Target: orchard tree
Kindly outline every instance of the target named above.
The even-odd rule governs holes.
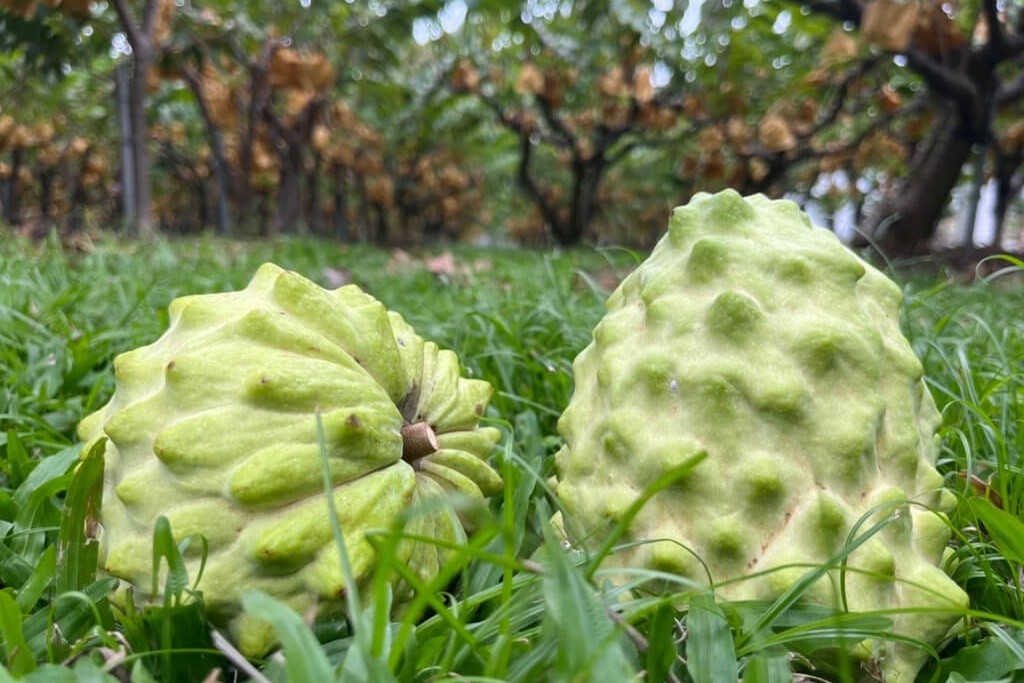
[[[66,233],[82,228],[89,204],[100,210],[103,221],[111,213],[109,183],[113,169],[107,150],[116,146],[116,128],[111,124],[113,105],[109,83],[96,84],[91,73],[109,73],[113,63],[106,42],[94,34],[87,19],[89,5],[81,3],[15,3],[0,3],[0,204],[0,217],[13,226],[21,225],[31,234],[42,234],[56,226]]]
[[[185,7],[178,14],[168,41],[163,45],[159,69],[168,89],[183,81],[193,96],[206,136],[220,197],[234,197],[240,225],[249,226],[258,199],[273,188],[273,217],[266,216],[269,232],[318,229],[322,212],[321,194],[325,170],[338,180],[348,180],[325,156],[336,127],[350,122],[340,98],[350,97],[376,83],[389,81],[409,40],[412,22],[421,12],[437,10],[435,4],[373,3],[369,6],[341,4],[277,5],[255,3],[212,3],[198,11]],[[227,203],[220,199],[219,224],[227,225]],[[359,149],[356,156],[363,161],[375,157],[375,149]],[[352,134],[348,142],[373,146],[377,142]]]
[[[744,193],[762,192],[771,196],[790,195],[827,202],[841,185],[837,200],[861,203],[864,192],[857,188],[904,173],[908,150],[920,135],[913,130],[928,108],[916,79],[907,79],[885,56],[865,51],[853,32],[836,27],[832,20],[771,2],[744,6],[705,4],[700,22],[708,34],[693,33],[681,38],[693,64],[686,76],[697,83],[719,83],[719,87],[698,89],[685,100],[684,114],[710,121],[697,135],[684,139],[678,147],[678,176],[684,201],[695,191],[715,191],[729,186]]]
[[[801,4],[804,9],[856,27],[865,52],[886,57],[924,83],[933,113],[933,122],[925,137],[913,146],[906,172],[876,204],[866,229],[881,244],[896,252],[916,252],[927,248],[955,186],[960,182],[972,153],[984,158],[995,140],[993,124],[999,113],[1017,104],[1024,95],[1024,13],[1018,3],[1001,4],[996,0],[972,0],[954,5],[937,1],[901,3],[896,0],[814,0]]]
[[[516,181],[535,208],[552,240],[567,246],[592,237],[601,209],[602,185],[609,171],[640,148],[691,133],[704,122],[682,116],[687,85],[684,81],[682,59],[670,28],[680,21],[682,13],[671,4],[664,11],[647,3],[603,1],[577,5],[538,2],[490,4],[487,10],[470,12],[464,25],[449,38],[461,56],[452,66],[451,88],[476,98],[489,109],[494,121],[514,135],[518,146]]]

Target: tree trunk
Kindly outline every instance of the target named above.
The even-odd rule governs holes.
[[[996,183],[995,230],[993,241],[993,248],[1002,249],[1002,240],[1005,233],[1006,219],[1013,200],[1020,192],[1024,183],[1024,175],[1016,174],[1024,160],[1024,147],[1016,146],[1008,150],[1001,149],[999,145],[993,145],[994,159],[994,179]]]
[[[5,184],[4,213],[4,220],[10,225],[14,226],[20,222],[20,198],[18,190],[19,177],[25,151],[21,148],[14,148],[11,152],[11,168],[10,175]]]
[[[207,136],[211,152],[214,177],[218,190],[216,199],[217,203],[216,211],[218,232],[222,235],[231,235],[232,231],[228,201],[231,191],[229,166],[224,153],[220,132],[213,120],[211,113],[202,92],[201,77],[197,71],[190,66],[185,66],[182,72],[196,102]]]
[[[359,243],[364,244],[370,241],[370,233],[372,229],[372,220],[370,210],[370,204],[367,195],[367,189],[364,174],[356,173],[359,198],[360,218],[356,238]]]
[[[41,221],[47,229],[52,218],[51,212],[53,197],[53,188],[55,177],[55,171],[51,170],[46,170],[39,174],[40,189],[39,206]]]
[[[284,232],[296,233],[302,218],[301,181],[303,174],[303,160],[302,147],[285,143],[285,150],[280,155],[280,170],[278,186],[277,210],[272,227],[272,235]]]
[[[390,245],[392,238],[387,208],[381,202],[373,202],[373,206],[375,217],[376,235],[373,243],[380,245]]]
[[[269,82],[269,63],[275,51],[284,44],[278,39],[270,39],[262,47],[259,55],[256,60],[248,61],[249,87],[249,101],[246,113],[246,121],[240,145],[240,167],[241,171],[238,184],[238,196],[240,223],[244,228],[248,228],[252,221],[254,207],[255,195],[252,183],[254,146],[260,121],[264,119],[264,115],[271,93]],[[241,61],[248,59],[240,56]],[[261,210],[261,215],[265,215],[265,211]],[[266,225],[265,221],[260,222]]]
[[[137,46],[133,46],[134,54],[134,62],[130,85],[130,112],[132,128],[132,156],[135,175],[136,205],[137,212],[133,229],[137,237],[150,240],[155,234],[152,210],[152,190],[150,160],[148,145],[148,125],[146,108],[148,75],[153,65],[154,55],[151,42],[147,39]]]
[[[318,152],[314,151],[314,161],[311,171],[307,175],[307,179],[309,202],[309,206],[307,212],[309,228],[312,234],[318,235],[322,224],[320,177],[323,167],[323,156]]]
[[[126,0],[113,0],[114,7],[132,50],[130,75],[127,88],[130,129],[129,141],[134,187],[135,212],[134,222],[129,226],[138,237],[149,238],[155,235],[152,211],[152,191],[148,147],[149,138],[146,106],[148,77],[156,58],[156,48],[154,41],[157,11],[157,0],[145,0],[140,23]]]
[[[120,190],[122,211],[122,219],[125,226],[134,225],[137,213],[136,200],[136,176],[134,164],[132,125],[132,120],[130,112],[130,101],[131,65],[127,62],[121,61],[115,70],[118,120],[121,138],[120,150],[121,166],[120,170],[121,184]]]
[[[67,228],[70,233],[75,234],[84,228],[84,209],[87,199],[85,188],[82,179],[85,162],[93,151],[92,147],[88,147],[79,159],[66,159],[63,167],[65,188],[69,207],[68,212]]]
[[[555,227],[561,228],[553,233],[560,246],[576,246],[590,230],[597,211],[599,186],[606,167],[604,155],[596,154],[589,158],[575,158],[572,164],[573,180],[572,202],[568,222]]]
[[[868,225],[868,233],[887,253],[909,255],[925,251],[936,230],[952,192],[971,153],[972,142],[958,132],[957,115],[949,114],[945,121],[935,127],[930,139],[921,145],[912,158],[908,173],[880,203],[873,212]]]
[[[332,166],[332,175],[334,179],[334,228],[335,238],[340,242],[348,242],[351,238],[351,232],[347,214],[347,188],[346,169],[340,164],[335,162]]]

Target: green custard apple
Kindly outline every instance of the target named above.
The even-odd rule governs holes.
[[[897,610],[891,616],[896,634],[936,645],[948,632],[967,597],[939,566],[950,534],[944,514],[955,501],[935,467],[939,416],[922,376],[922,366],[898,327],[902,292],[892,281],[844,247],[831,232],[815,227],[794,203],[728,192],[700,195],[673,213],[667,233],[649,256],[612,294],[590,345],[575,359],[575,392],[558,425],[565,443],[556,457],[556,493],[565,513],[561,522],[572,540],[594,545],[658,476],[701,452],[708,456],[679,482],[655,495],[632,522],[622,542],[631,546],[609,559],[612,565],[658,569],[714,585],[720,598],[769,601],[781,595],[813,566],[824,564],[841,552],[849,537],[894,513],[897,518],[851,553],[843,580],[838,569],[814,584],[804,600],[830,607],[845,603],[850,611]],[[887,642],[863,643],[855,650],[872,659],[887,681],[910,682],[926,657],[921,649]]]
[[[152,601],[152,534],[158,517],[167,517],[178,540],[199,533],[208,545],[199,589],[212,621],[228,627],[243,653],[261,656],[274,644],[268,625],[241,611],[239,594],[248,587],[263,590],[301,611],[339,606],[346,590],[338,549],[332,537],[321,447],[325,448],[334,501],[356,581],[364,580],[374,567],[375,553],[365,535],[408,516],[405,532],[456,542],[466,539],[457,495],[481,501],[500,490],[503,482],[485,460],[500,435],[496,428],[478,426],[493,389],[486,381],[462,378],[456,355],[420,338],[400,316],[352,284],[330,292],[295,273],[265,263],[243,291],[181,297],[170,304],[170,327],[158,341],[115,358],[116,391],[108,404],[82,421],[78,431],[84,440],[106,439],[101,551],[102,569],[134,586],[136,600]],[[436,543],[401,541],[399,557],[424,579],[435,575],[446,554]],[[186,558],[191,578],[199,576],[203,545],[194,542]]]

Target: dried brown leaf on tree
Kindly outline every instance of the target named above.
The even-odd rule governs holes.
[[[640,103],[648,103],[652,101],[655,94],[653,82],[653,74],[652,67],[648,65],[641,65],[634,71],[633,86],[633,96],[636,101]]]
[[[965,44],[966,39],[951,15],[947,11],[946,6],[940,2],[931,2],[920,9],[917,16],[917,20],[912,33],[911,44],[915,49],[920,50],[932,56],[939,56],[951,50],[957,49]]]
[[[860,49],[859,43],[854,35],[840,28],[835,28],[828,37],[822,50],[820,61],[821,66],[827,69],[839,64],[843,64],[857,57]]]
[[[545,80],[544,76],[538,68],[531,63],[526,63],[520,69],[516,79],[515,88],[516,92],[521,95],[534,94],[539,94],[543,92],[545,87]]]
[[[462,59],[457,62],[454,67],[452,72],[451,83],[452,89],[456,92],[465,92],[474,93],[478,92],[480,83],[480,76],[475,66],[468,60]]]
[[[719,151],[725,142],[726,137],[722,130],[715,126],[709,126],[700,130],[697,136],[697,146],[701,153],[710,153]]]
[[[1005,134],[1000,137],[999,142],[999,148],[1005,152],[1014,151],[1024,146],[1024,121],[1016,121],[1008,127]]]
[[[157,9],[157,13],[154,30],[154,40],[157,45],[163,44],[170,38],[176,5],[174,0],[158,0]]]
[[[273,52],[269,65],[268,80],[270,87],[293,90],[323,92],[332,85],[335,79],[335,72],[327,57],[321,53],[305,54],[290,48],[279,48]]]
[[[621,65],[615,65],[602,73],[598,80],[598,91],[601,96],[609,98],[615,98],[624,97],[629,94],[629,85],[626,81],[624,75],[624,71]]]
[[[870,0],[864,10],[860,24],[861,36],[866,43],[888,50],[899,52],[906,50],[917,25],[919,8],[917,2],[894,0]]]
[[[329,128],[321,124],[317,124],[313,129],[310,142],[313,149],[320,153],[325,152],[329,146],[331,137]]]
[[[762,146],[769,152],[785,152],[796,148],[797,140],[788,122],[782,116],[769,114],[759,123],[758,138]]]
[[[35,15],[36,9],[36,3],[32,0],[0,0],[0,7],[10,13],[23,19],[30,19]]]
[[[880,90],[878,97],[879,103],[883,111],[887,113],[893,113],[899,110],[902,105],[902,98],[898,92],[888,84],[884,84]]]
[[[768,165],[764,160],[755,158],[749,161],[747,165],[747,171],[750,177],[755,183],[759,183],[766,178],[770,170]]]
[[[366,197],[370,202],[378,204],[382,206],[389,207],[394,204],[394,185],[391,179],[386,176],[376,176],[366,180]]]
[[[737,150],[744,151],[748,148],[749,143],[753,141],[754,137],[754,133],[742,118],[736,116],[732,116],[727,120],[725,129],[727,138],[731,146]]]

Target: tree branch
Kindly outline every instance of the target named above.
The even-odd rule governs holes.
[[[1024,98],[1024,69],[1013,82],[1001,86],[997,91],[995,97],[996,106],[999,107],[1013,104]]]
[[[575,134],[569,128],[555,110],[550,100],[542,94],[536,94],[535,98],[539,105],[539,108],[545,120],[551,128],[554,134],[554,141],[561,141],[561,146],[568,148],[575,154],[577,149],[577,139]]]
[[[156,21],[159,14],[158,0],[146,0],[143,10],[143,14],[141,27],[141,31],[148,40],[152,40],[155,34]]]
[[[129,43],[134,48],[143,41],[142,30],[128,4],[126,0],[113,0],[114,7]]]
[[[994,58],[999,60],[1007,49],[1006,36],[999,18],[997,4],[996,0],[981,0],[982,12],[987,25],[988,35],[988,46]]]
[[[522,135],[520,139],[520,162],[518,172],[518,180],[524,189],[540,210],[545,222],[558,232],[558,225],[560,221],[557,212],[536,184],[529,172],[529,167],[532,156],[532,144],[528,135]]]
[[[978,95],[976,86],[964,73],[948,68],[921,51],[912,49],[905,52],[909,67],[919,74],[933,91],[949,98],[958,103],[973,101]]]
[[[837,86],[837,93],[829,105],[816,121],[810,135],[815,135],[834,122],[841,111],[850,93],[853,84],[860,78],[864,77],[879,64],[879,57],[872,57],[864,60],[846,72]]]
[[[826,15],[834,18],[841,22],[851,22],[859,25],[863,12],[863,6],[856,0],[813,0],[802,4],[812,12]]]

